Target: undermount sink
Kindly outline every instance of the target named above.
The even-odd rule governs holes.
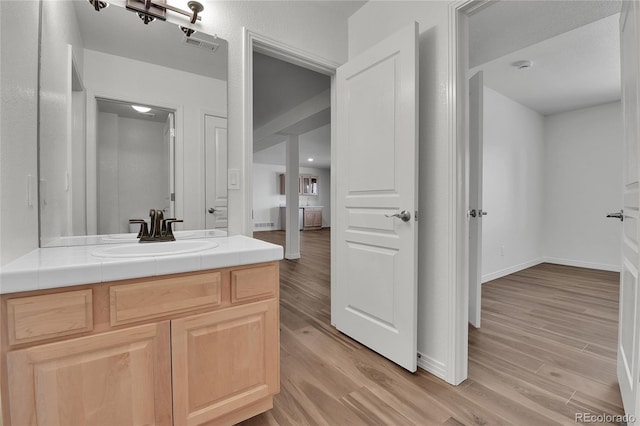
[[[208,240],[178,240],[180,241],[161,242],[141,243],[113,246],[99,248],[91,253],[94,257],[113,258],[145,257],[184,254],[207,250],[219,246],[216,242]]]

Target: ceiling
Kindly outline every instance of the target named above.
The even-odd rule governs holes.
[[[514,2],[499,2],[470,17],[470,39],[480,52],[470,51],[470,60],[478,61],[499,54],[502,55],[472,69],[469,75],[483,69],[485,85],[514,100],[544,115],[552,114],[614,101],[620,99],[620,72],[618,14],[620,2],[582,1],[530,2],[518,1]],[[520,71],[511,65],[518,60],[532,60],[532,68]],[[521,23],[527,21],[525,28],[513,29],[513,22]],[[524,45],[514,51],[504,52],[516,45]],[[497,28],[502,35],[497,40],[494,36]],[[532,33],[532,28],[540,28],[533,38]],[[529,44],[534,38],[543,40]]]
[[[218,45],[216,52],[186,44],[186,37],[175,24],[158,20],[145,25],[135,13],[113,4],[97,13],[87,1],[76,1],[74,6],[82,39],[85,48],[171,68],[222,80],[227,80],[227,41],[201,32],[196,32],[191,36],[191,40],[201,40]]]
[[[309,99],[330,88],[330,77],[266,55],[253,52],[253,67],[254,71],[253,78],[253,114],[254,130],[259,128],[265,124]]]
[[[300,136],[299,141],[299,162],[301,167],[330,168],[331,163],[330,152],[330,139],[331,127],[329,123],[325,125]],[[284,165],[286,153],[285,150],[286,146],[284,142],[268,148],[254,153],[254,162],[262,164]],[[309,162],[307,158],[313,158],[314,162]]]
[[[345,19],[349,17],[364,5],[368,0],[359,1],[345,0],[318,0],[316,1],[311,1],[308,3],[314,3],[323,8],[328,9],[333,11]]]
[[[323,109],[312,115],[304,115],[302,111],[307,102],[328,91],[331,84],[329,76],[259,53],[254,53],[253,106],[255,135],[257,136],[263,126],[272,128],[276,133],[267,135],[261,142],[254,139],[254,163],[285,165],[285,141],[287,134],[299,134],[300,164],[311,167],[330,167],[330,119],[329,96]],[[301,115],[293,121],[282,119],[283,127],[270,126],[274,121],[278,121],[284,117],[295,117],[297,111]],[[307,158],[315,158],[312,163],[308,163]]]

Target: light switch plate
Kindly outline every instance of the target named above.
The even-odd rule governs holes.
[[[236,190],[240,189],[240,171],[237,169],[229,169],[228,172],[228,189],[236,189]]]

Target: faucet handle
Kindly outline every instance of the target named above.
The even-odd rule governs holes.
[[[172,224],[178,222],[182,223],[183,221],[182,219],[170,218],[163,220],[163,225],[162,225],[164,229],[163,239],[171,241],[175,241],[175,236],[173,235]]]
[[[130,219],[129,222],[131,224],[136,224],[136,223],[141,225],[140,228],[137,238],[145,237],[149,235],[147,224],[146,220],[140,219]]]

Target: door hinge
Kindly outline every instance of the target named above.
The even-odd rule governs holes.
[[[418,210],[416,210],[414,216],[415,221],[418,221]]]
[[[175,128],[170,128],[170,136],[174,138],[175,138],[176,135]]]

